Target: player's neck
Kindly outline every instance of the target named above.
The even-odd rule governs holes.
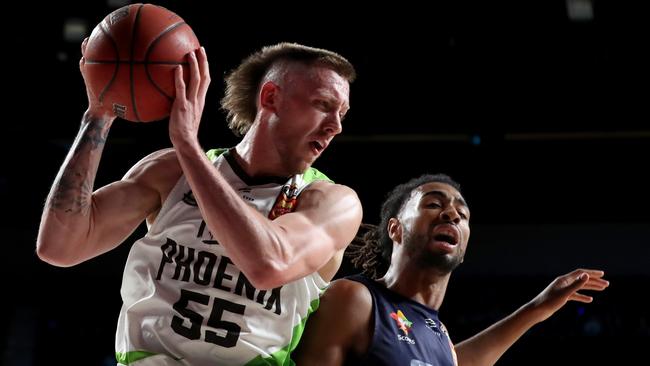
[[[413,300],[436,310],[438,310],[443,302],[450,276],[450,273],[443,274],[436,271],[418,270],[414,270],[410,267],[398,266],[391,266],[385,276],[378,281],[383,284],[389,289]]]
[[[238,145],[234,149],[233,154],[241,168],[251,177],[272,176],[288,176],[291,174],[285,174],[282,170],[281,160],[277,151],[271,143],[261,135],[254,124]]]

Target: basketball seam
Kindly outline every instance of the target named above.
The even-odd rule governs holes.
[[[136,39],[138,23],[139,23],[141,11],[145,4],[140,4],[137,10],[134,21],[132,32],[131,46],[131,50],[129,59],[130,77],[130,81],[131,97],[133,110],[135,117],[138,122],[142,122],[139,115],[136,104],[135,92],[134,71],[134,62],[133,62],[135,50]]]
[[[145,72],[150,81],[159,92],[166,97],[171,101],[173,100],[173,97],[167,94],[153,79],[150,73],[148,66],[148,60],[151,52],[156,44],[161,40],[163,36],[178,28],[183,25],[187,25],[187,23],[183,21],[184,22],[179,22],[174,24],[170,26],[158,35],[150,44],[146,51],[144,59],[145,63]],[[184,61],[181,65],[186,64]]]
[[[116,66],[110,80],[103,89],[100,93],[98,99],[100,103],[103,103],[103,98],[105,94],[110,88],[110,87],[116,78],[119,70],[119,63],[116,63]],[[103,22],[99,24],[99,28],[106,36],[110,41],[114,48],[115,54],[119,60],[119,49],[117,43],[109,32],[104,27]]]

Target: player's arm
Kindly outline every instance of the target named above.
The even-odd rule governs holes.
[[[337,267],[340,262],[340,253],[352,240],[357,232],[362,216],[361,204],[355,192],[348,187],[327,182],[314,182],[301,193],[296,211],[283,215],[272,221],[250,206],[233,190],[205,156],[197,147],[193,155],[182,157],[188,152],[179,153],[179,159],[190,184],[202,215],[214,238],[224,247],[230,258],[257,289],[268,289],[277,287],[320,270],[323,266]],[[331,258],[337,258],[339,262],[332,266]],[[323,278],[328,281],[335,270],[331,270],[329,278]]]
[[[297,348],[290,356],[297,366],[342,366],[348,357],[360,358],[367,352],[372,335],[372,298],[367,288],[358,282],[341,279],[333,282],[321,298],[319,308],[309,318],[306,324],[305,331]]]
[[[512,345],[529,329],[536,324],[545,320],[565,305],[569,301],[576,301],[587,303],[592,302],[592,297],[579,293],[580,290],[591,290],[602,291],[610,284],[602,278],[604,272],[598,270],[578,269],[570,273],[558,277],[544,290],[532,300],[507,317],[467,340],[456,345],[456,350],[460,366],[476,366],[493,365],[501,356]]]
[[[139,162],[119,181],[107,185],[93,192],[94,181],[108,130],[109,123],[99,117],[85,113],[81,129],[52,186],[43,211],[37,239],[37,254],[43,260],[56,266],[71,266],[113,249],[129,236],[146,217],[155,213],[161,205],[161,192],[168,192],[181,174],[173,150],[162,151],[152,154]]]
[[[179,158],[186,176],[190,182],[201,213],[215,239],[225,248],[230,258],[242,271],[256,288],[268,289],[277,287],[317,271],[325,266],[337,268],[340,261],[340,253],[354,238],[362,218],[362,208],[356,193],[347,187],[326,182],[314,182],[301,193],[296,211],[283,215],[272,221],[250,206],[235,192],[212,166],[198,148],[194,157]],[[338,258],[339,262],[332,266],[331,258]]]
[[[114,248],[133,232],[145,217],[154,215],[163,198],[180,175],[181,171],[173,151],[155,153],[145,158],[131,169],[122,180],[108,185],[94,192],[94,183],[97,171],[109,130],[116,117],[101,104],[90,88],[86,87],[89,106],[83,117],[79,132],[55,179],[45,203],[38,234],[36,250],[39,257],[46,262],[59,266],[70,266],[84,261]],[[85,59],[82,55],[79,66],[85,81]],[[86,37],[81,46],[83,56],[88,42]]]

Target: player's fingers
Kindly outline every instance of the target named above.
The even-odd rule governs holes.
[[[198,92],[200,96],[205,96],[206,93],[211,80],[209,69],[209,64],[207,58],[207,54],[204,47],[200,47],[197,53],[197,57],[198,63],[200,70],[200,79],[201,81]]]
[[[201,80],[200,81],[201,76],[199,67],[197,59],[196,49],[188,54],[189,65],[190,69],[190,73],[189,77],[190,77],[188,88],[188,98],[191,100],[195,100],[197,96]]]
[[[591,303],[593,300],[593,298],[589,296],[583,294],[577,293],[573,293],[569,298],[569,300],[571,300],[586,303]]]
[[[89,39],[87,36],[82,42],[81,45],[81,49],[82,57],[85,53],[85,52]]]
[[[185,83],[183,77],[183,71],[181,66],[180,65],[175,67],[174,71],[175,83],[176,98],[184,100],[186,98]]]

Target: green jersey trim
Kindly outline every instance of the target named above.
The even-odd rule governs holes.
[[[334,183],[334,182],[323,173],[316,169],[317,168],[310,167],[304,172],[303,176],[303,180],[308,184],[318,180],[323,180]]]
[[[156,355],[156,353],[149,352],[143,351],[133,351],[129,352],[121,353],[116,351],[116,358],[117,362],[124,365],[128,365],[144,358]]]
[[[211,161],[214,161],[217,157],[221,155],[229,149],[226,148],[217,148],[215,149],[211,149],[206,152],[206,154]]]
[[[306,184],[312,183],[312,182],[320,180],[324,180],[333,183],[333,181],[323,173],[316,169],[317,168],[309,167],[303,174],[303,179]],[[221,155],[229,149],[227,148],[214,148],[216,149],[211,149],[206,152],[206,154],[211,161],[214,161],[217,157]]]
[[[305,324],[310,314],[317,310],[321,299],[318,298],[311,301],[307,314],[293,329],[292,338],[291,343],[267,357],[258,356],[244,365],[245,366],[293,366],[296,364],[290,358],[291,352],[296,348],[305,328]]]

